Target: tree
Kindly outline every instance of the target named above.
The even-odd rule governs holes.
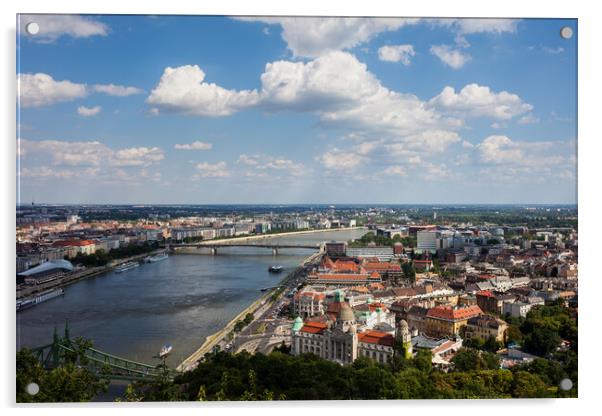
[[[77,356],[58,367],[51,370],[45,370],[30,350],[23,348],[17,354],[16,360],[17,378],[16,382],[17,388],[16,401],[20,403],[29,402],[85,402],[91,400],[108,387],[108,380],[103,380],[87,369],[77,364]],[[31,383],[36,383],[39,387],[39,392],[35,395],[27,394],[26,387]]]
[[[412,283],[414,283],[416,279],[416,271],[412,263],[410,262],[405,262],[402,265],[403,278]]]

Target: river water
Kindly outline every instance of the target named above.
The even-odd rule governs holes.
[[[171,255],[166,260],[141,266],[119,274],[112,272],[65,287],[65,295],[17,313],[17,348],[39,346],[50,343],[55,325],[61,333],[67,320],[71,337],[81,336],[92,340],[95,347],[109,353],[145,363],[153,363],[153,357],[165,343],[174,346],[167,365],[175,367],[202,344],[206,336],[216,332],[261,295],[260,289],[276,284],[313,251],[305,249],[282,249],[275,258],[268,248],[220,248],[217,255],[212,256],[207,249],[200,250],[200,254]],[[258,240],[258,244],[269,243],[310,245],[331,240],[347,240],[361,237],[366,231],[360,230],[331,231]],[[267,267],[278,263],[286,268],[282,274],[270,274]]]

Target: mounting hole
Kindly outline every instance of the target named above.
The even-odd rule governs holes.
[[[35,22],[31,22],[26,25],[26,29],[27,33],[31,35],[36,35],[38,32],[39,34],[39,25]]]
[[[38,394],[40,389],[38,384],[34,382],[30,383],[26,386],[26,392],[30,395],[34,396],[34,395]]]
[[[562,379],[559,386],[561,390],[567,391],[571,390],[573,386],[573,382],[570,379],[566,378],[564,379]]]
[[[572,28],[568,26],[561,27],[560,34],[563,39],[568,39],[572,38],[573,34],[573,32]]]

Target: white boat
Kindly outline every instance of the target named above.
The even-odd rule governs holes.
[[[115,268],[115,272],[117,273],[121,273],[134,268],[139,267],[139,263],[137,262],[127,262],[125,263],[120,265]]]
[[[168,258],[168,254],[166,253],[162,253],[151,257],[148,257],[148,262],[151,263],[158,262],[164,260]]]
[[[161,349],[159,353],[159,358],[162,358],[166,356],[171,352],[172,348],[171,344],[165,344]]]

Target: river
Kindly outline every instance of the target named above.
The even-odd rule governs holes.
[[[313,252],[306,249],[282,249],[275,258],[268,248],[220,248],[217,255],[212,256],[206,248],[199,254],[170,255],[168,259],[157,263],[145,264],[120,274],[112,272],[76,283],[65,288],[65,295],[17,313],[17,348],[40,346],[51,342],[54,326],[61,332],[67,320],[72,337],[81,336],[92,340],[95,347],[106,352],[145,363],[153,363],[153,357],[165,343],[170,343],[174,347],[167,364],[174,367],[198,348],[207,336],[219,330],[241,311],[259,297],[261,288],[274,285]],[[366,230],[332,231],[264,239],[260,243],[293,244],[308,245],[331,240],[347,240],[360,237]],[[275,275],[268,272],[268,267],[274,264],[284,265],[284,273]]]

